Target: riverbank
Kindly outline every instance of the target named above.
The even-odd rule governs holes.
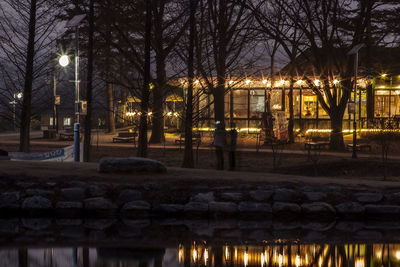
[[[365,219],[398,219],[400,215],[400,183],[393,181],[376,181],[368,180],[294,176],[271,173],[256,173],[217,171],[192,169],[170,168],[166,174],[101,174],[97,172],[97,164],[91,163],[20,162],[12,161],[0,161],[0,216],[50,216],[60,218],[102,217],[107,218],[204,218],[231,218],[252,219],[281,218],[296,220],[300,219],[330,221],[350,218]]]

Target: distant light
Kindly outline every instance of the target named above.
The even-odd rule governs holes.
[[[230,85],[233,84],[233,80],[230,80],[229,83]]]
[[[21,99],[23,95],[20,91],[18,94],[17,92],[17,98],[20,99]]]
[[[320,84],[320,80],[316,79],[314,82],[315,87],[316,86],[319,86]]]
[[[339,83],[339,80],[335,79],[334,80],[333,82],[335,85]]]
[[[245,84],[248,85],[251,83],[251,79],[250,81],[249,79],[245,81]]]
[[[300,85],[304,84],[304,81],[300,79],[300,81],[299,79],[296,83]]]
[[[263,80],[262,82],[263,84],[267,84],[268,81],[267,80]]]
[[[195,84],[199,84],[199,80],[195,80],[194,84],[195,82]]]
[[[400,260],[400,251],[396,251],[396,255],[395,253],[397,259]]]
[[[62,67],[66,67],[69,63],[69,57],[66,55],[62,55],[59,59],[59,63]]]
[[[387,74],[385,73],[383,74],[381,74],[382,79],[383,78],[387,77]]]

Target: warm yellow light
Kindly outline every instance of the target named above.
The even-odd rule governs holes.
[[[300,256],[298,255],[296,255],[296,257],[295,261],[296,267],[299,267],[300,265]]]
[[[321,84],[320,80],[316,79],[314,82],[315,87],[316,86],[320,86],[320,82]]]
[[[263,84],[267,84],[268,81],[264,79],[262,82]]]
[[[261,267],[263,267],[265,263],[265,260],[263,252],[261,255]]]
[[[59,59],[59,63],[62,67],[66,67],[69,63],[69,57],[66,55],[62,55]]]
[[[195,263],[197,259],[197,250],[195,249],[193,249],[193,254],[192,252],[193,260]]]
[[[283,255],[281,254],[279,254],[278,261],[279,267],[281,267],[283,264]]]
[[[200,83],[199,80],[194,80],[196,81],[193,83],[198,84]]]
[[[296,83],[300,85],[304,84],[304,81],[302,80],[298,80]]]
[[[248,254],[246,250],[244,253],[244,266],[246,267],[248,264]]]
[[[175,117],[178,117],[178,113],[176,111],[174,114]]]
[[[335,79],[334,80],[333,82],[335,85],[339,83],[339,80]]]
[[[204,264],[207,265],[208,259],[209,255],[208,257],[208,249],[205,249],[204,252]]]
[[[229,259],[229,255],[228,246],[226,246],[225,249],[225,259],[228,260]]]
[[[396,251],[395,255],[396,255],[397,260],[400,260],[400,251]]]
[[[250,81],[249,79],[245,81],[245,84],[248,85],[251,83],[251,79]]]
[[[382,79],[383,78],[387,77],[387,74],[385,73],[383,74],[381,74]]]
[[[360,258],[359,260],[358,258],[355,262],[355,267],[365,267],[365,264],[364,259]]]
[[[179,246],[178,257],[179,262],[180,264],[183,260],[183,256],[184,254],[183,251],[184,253],[183,248],[182,246]]]
[[[150,112],[149,111],[148,116],[152,116],[152,114],[154,113]]]
[[[18,99],[21,99],[23,95],[20,91],[19,93],[16,94],[18,95],[16,95]]]
[[[231,79],[229,82],[230,85],[234,83],[233,79],[232,81]]]
[[[168,112],[167,115],[167,116],[171,116],[172,114],[172,112]]]

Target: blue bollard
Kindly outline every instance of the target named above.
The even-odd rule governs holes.
[[[80,124],[78,123],[74,123],[74,161],[76,162],[80,162],[80,136],[79,132]]]

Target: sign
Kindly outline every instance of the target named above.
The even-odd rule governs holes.
[[[54,104],[56,105],[60,105],[61,104],[61,100],[60,95],[56,95],[54,101],[56,102]]]
[[[69,146],[62,148],[58,149],[48,152],[35,152],[31,153],[17,152],[9,152],[8,155],[9,156],[11,160],[20,161],[48,161],[69,162],[73,162],[74,160],[74,151],[73,146]]]

